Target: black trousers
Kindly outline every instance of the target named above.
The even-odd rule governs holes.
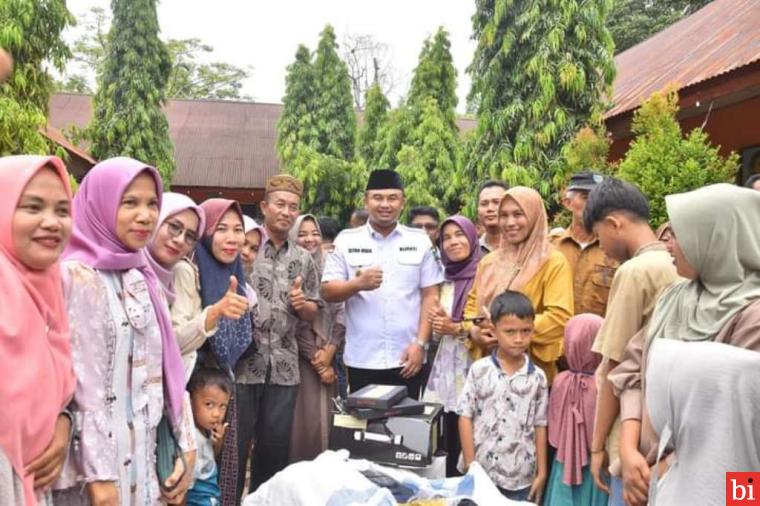
[[[423,376],[419,373],[411,378],[402,378],[400,374],[402,368],[386,369],[377,370],[347,367],[347,371],[349,387],[349,392],[354,392],[370,384],[395,385],[403,385],[407,386],[408,392],[408,396],[413,399],[418,400],[420,396],[421,385]]]
[[[439,439],[439,447],[443,449],[447,452],[446,463],[446,477],[455,477],[463,475],[457,469],[458,458],[461,452],[461,444],[458,427],[459,417],[455,412],[444,412],[441,419],[442,425],[442,430]]]
[[[299,386],[286,386],[267,384],[252,385],[244,384],[236,384],[238,415],[238,463],[237,492],[238,498],[242,495],[251,447],[253,443],[253,455],[251,459],[251,478],[249,488],[249,493],[254,491],[275,474],[286,467],[289,462],[291,432],[295,406]]]

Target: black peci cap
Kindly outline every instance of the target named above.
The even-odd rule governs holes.
[[[403,183],[400,175],[396,171],[385,169],[379,169],[371,172],[366,189],[367,191],[374,190],[379,190],[396,189],[403,190]]]

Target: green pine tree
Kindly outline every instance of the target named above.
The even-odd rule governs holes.
[[[311,54],[307,47],[300,45],[297,50],[295,60],[287,69],[285,95],[283,99],[283,110],[277,125],[277,149],[280,159],[288,166],[296,156],[299,146],[306,146],[317,148],[317,131],[315,125],[314,113],[316,106],[314,70],[311,61]]]
[[[318,142],[318,152],[349,161],[354,159],[356,135],[356,116],[353,103],[351,82],[346,65],[340,58],[335,34],[332,26],[327,25],[321,34],[315,57],[314,67],[315,73],[316,97],[314,116]]]
[[[0,156],[24,153],[44,154],[51,152],[51,147],[39,130],[45,126],[49,101],[55,85],[43,64],[50,62],[58,71],[63,71],[66,59],[70,56],[69,49],[61,37],[63,30],[74,22],[64,0],[1,0],[0,5],[0,46],[10,52],[14,59],[14,70],[6,83],[0,85]]]
[[[398,154],[399,163],[396,170],[401,174],[405,182],[405,190],[409,207],[417,205],[431,205],[446,213],[456,213],[462,205],[462,195],[457,175],[461,160],[461,145],[457,132],[450,128],[447,117],[440,109],[434,97],[428,97],[422,105],[420,122],[411,134],[411,143],[402,147]]]
[[[383,93],[378,83],[374,83],[367,91],[365,103],[364,120],[358,135],[358,146],[359,152],[362,158],[369,167],[377,167],[378,165],[382,149],[380,137],[380,128],[385,122],[387,118],[390,105],[388,100]]]
[[[152,165],[158,169],[166,185],[170,183],[175,166],[173,155],[173,145],[169,135],[168,123],[161,106],[165,105],[165,91],[171,67],[171,60],[166,45],[158,38],[159,26],[156,10],[156,0],[112,0],[113,22],[109,33],[108,52],[103,70],[98,80],[98,90],[94,98],[94,116],[87,132],[92,142],[92,154],[99,159],[117,156],[128,156]]]
[[[411,144],[411,136],[415,126],[415,119],[410,107],[403,104],[396,109],[392,110],[388,113],[385,121],[381,126],[379,130],[378,149],[379,160],[377,165],[381,168],[391,169],[395,169],[399,163],[398,158],[399,152],[404,145]]]
[[[302,46],[298,49],[295,62],[288,67],[283,113],[278,125],[278,153],[288,172],[303,182],[305,188],[301,206],[313,213],[333,216],[345,222],[361,196],[361,187],[366,180],[366,167],[362,160],[354,160],[356,137],[356,117],[353,105],[351,82],[345,65],[338,55],[336,38],[332,27],[328,25],[321,34],[319,45],[313,59],[307,48]]]
[[[446,116],[451,128],[455,128],[455,111],[458,101],[456,91],[457,75],[450,49],[449,33],[440,26],[434,37],[425,41],[419,57],[418,64],[414,71],[409,93],[408,104],[421,114],[428,97],[435,98],[439,108]]]
[[[473,18],[474,36],[478,43],[472,64],[467,71],[473,76],[469,102],[477,105],[478,125],[466,172],[474,184],[486,178],[501,178],[512,184],[524,184],[536,187],[545,197],[557,191],[562,177],[555,178],[556,167],[561,164],[561,150],[579,128],[602,110],[602,96],[608,91],[614,76],[613,43],[605,24],[611,4],[610,0],[552,0],[550,9],[545,0],[477,0]]]
[[[456,94],[456,72],[451,54],[448,33],[440,27],[435,35],[424,42],[413,77],[407,102],[389,114],[388,119],[381,129],[380,165],[397,170],[404,177],[409,206],[420,205],[431,205],[446,213],[456,212],[461,205],[462,194],[466,186],[461,173],[462,159],[462,144],[455,121],[455,110],[458,100]]]

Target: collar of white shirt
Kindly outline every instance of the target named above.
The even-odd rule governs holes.
[[[525,356],[525,361],[522,367],[511,376],[515,376],[523,374],[527,375],[532,374],[535,370],[535,366],[526,353]],[[509,376],[506,371],[503,370],[497,356],[497,351],[498,350],[494,349],[491,354],[491,358],[493,363],[498,370]]]
[[[395,228],[386,236],[384,236],[373,228],[369,220],[365,226],[367,230],[368,235],[374,239],[388,239],[397,234],[402,235],[403,228],[397,221]]]

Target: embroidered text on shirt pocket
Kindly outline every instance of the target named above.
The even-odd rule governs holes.
[[[399,246],[396,253],[396,257],[399,264],[406,265],[419,265],[422,261],[425,252],[424,249],[418,246]]]
[[[349,248],[346,258],[348,265],[355,268],[366,267],[373,265],[375,263],[374,256],[374,252],[372,248],[360,248]]]

